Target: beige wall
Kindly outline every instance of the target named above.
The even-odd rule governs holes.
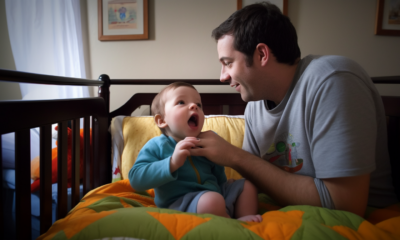
[[[211,31],[236,10],[236,0],[204,0],[200,1],[188,0],[149,0],[149,40],[121,41],[98,41],[97,1],[88,0],[89,43],[92,74],[93,79],[104,73],[115,79],[127,78],[132,79],[215,79],[219,78],[220,67],[216,50],[216,43],[211,37]],[[136,91],[152,92],[158,92],[162,87],[140,86],[142,87],[111,86],[111,97],[110,110],[115,109],[126,101]],[[197,87],[201,91],[226,91],[234,92],[227,86],[222,86],[213,88]]]
[[[149,20],[150,24],[150,40],[134,41],[99,41],[97,35],[97,1],[88,0],[89,43],[92,74],[94,78],[104,73],[108,74],[111,78],[150,79],[154,78],[175,79],[195,78],[200,79],[219,79],[220,66],[217,60],[216,44],[210,36],[212,30],[228,17],[236,8],[236,0],[205,0],[201,1],[183,0],[150,0]],[[331,54],[348,56],[361,64],[371,76],[381,76],[400,75],[400,37],[382,36],[374,35],[376,0],[355,0],[351,1],[343,0],[328,1],[312,0],[289,0],[289,15],[298,32],[299,42],[303,56],[310,54]],[[115,86],[111,88],[111,109],[115,109],[129,98],[135,91],[158,91],[160,87],[137,87]],[[378,88],[383,95],[400,95],[400,88],[381,84]],[[233,91],[228,87],[217,88],[200,88],[201,91]]]
[[[133,41],[98,41],[97,10],[97,0],[86,0],[87,6],[82,7],[83,17],[87,17],[88,48],[86,53],[88,62],[87,72],[88,78],[96,79],[100,74],[106,74],[115,79],[127,78],[132,79],[219,79],[220,66],[217,59],[216,44],[211,37],[211,31],[236,10],[236,0],[205,0],[201,1],[189,0],[149,0],[149,21],[150,39]],[[382,36],[374,36],[374,30],[377,0],[337,0],[333,1],[309,0],[289,0],[289,15],[298,32],[299,42],[303,56],[310,54],[332,54],[348,56],[361,64],[371,76],[381,76],[400,75],[400,37]],[[147,86],[137,87],[115,86],[111,88],[111,110],[115,109],[129,98],[135,91],[145,91],[149,92],[158,91],[161,87],[151,87]],[[8,35],[0,34],[0,68],[14,69],[13,61],[10,47],[7,43]],[[386,85],[377,87],[382,95],[400,95],[400,88]],[[233,91],[228,86],[207,88],[199,86],[200,91]],[[0,32],[5,32],[7,28],[5,14],[0,14]],[[0,0],[0,13],[4,10],[4,0]],[[3,88],[0,84],[0,96]]]
[[[368,73],[371,77],[382,76],[400,76],[400,37],[392,36],[380,36],[374,35],[377,4],[377,0],[338,0],[332,1],[322,0],[289,0],[289,15],[298,33],[299,43],[303,56],[310,54],[323,54],[342,55],[351,58],[359,63]],[[384,84],[376,85],[381,95],[389,95],[400,96],[400,86]]]

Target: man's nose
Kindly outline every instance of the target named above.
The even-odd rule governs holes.
[[[226,71],[224,67],[221,68],[220,81],[222,82],[224,82],[228,81],[229,82],[231,78],[227,71]]]

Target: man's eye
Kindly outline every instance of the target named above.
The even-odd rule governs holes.
[[[225,62],[225,66],[230,66],[232,64],[229,62]]]

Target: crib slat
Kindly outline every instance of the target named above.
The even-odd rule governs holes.
[[[3,238],[4,233],[4,229],[3,212],[3,190],[0,190],[0,238]],[[0,178],[3,182],[3,167],[2,158],[2,142],[1,137],[2,135],[0,133]]]
[[[90,188],[93,189],[95,188],[94,175],[94,171],[95,159],[98,160],[97,156],[95,153],[94,149],[98,149],[94,147],[96,147],[96,139],[97,135],[95,129],[96,129],[95,122],[95,117],[93,116],[91,117],[92,135],[92,145],[90,148],[91,159],[90,166],[90,181],[89,179],[90,184]]]
[[[46,232],[50,227],[52,223],[52,198],[51,200],[52,192],[52,164],[51,135],[51,125],[47,125],[40,128],[40,233],[42,234]]]
[[[98,129],[98,124],[99,124],[96,117],[93,116],[92,119],[92,135],[93,143],[92,141],[93,147],[92,146],[93,151],[93,155],[92,170],[92,182],[93,188],[95,188],[99,186],[99,176],[98,172],[99,170],[98,165],[99,155],[99,151],[94,151],[94,149],[99,149],[99,143],[98,139],[99,135]]]
[[[72,154],[71,152],[72,157],[71,170],[72,170],[71,177],[71,207],[74,207],[80,200],[79,192],[80,176],[80,119],[75,119],[73,120],[72,129]]]
[[[57,152],[58,156],[57,157],[57,167],[58,165],[57,176],[58,188],[57,192],[58,194],[57,215],[57,219],[65,217],[67,213],[68,206],[67,197],[68,199],[67,190],[67,153],[68,133],[67,128],[68,122],[64,121],[58,123],[58,127]]]
[[[16,233],[17,239],[31,239],[31,231],[27,231],[26,228],[30,229],[31,223],[31,201],[30,178],[30,129],[26,129],[15,132],[15,167],[16,173],[15,177],[16,189],[16,198],[15,202],[16,214]]]
[[[90,153],[91,155],[90,143],[91,139],[90,138],[90,117],[85,117],[84,120],[84,128],[83,126],[84,132],[84,152],[83,157],[84,155],[83,170],[83,195],[84,195],[89,191],[90,187],[90,164],[91,160]]]

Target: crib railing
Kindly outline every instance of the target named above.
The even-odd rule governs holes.
[[[111,174],[110,151],[107,145],[108,114],[104,99],[100,97],[88,98],[53,100],[22,100],[0,101],[0,134],[15,132],[15,203],[16,239],[31,239],[31,182],[30,129],[40,127],[40,213],[40,234],[46,232],[52,224],[52,157],[51,142],[52,134],[51,124],[58,124],[57,147],[57,181],[58,185],[57,198],[57,219],[66,217],[68,209],[68,194],[67,190],[68,178],[67,173],[68,135],[67,130],[69,121],[72,129],[71,160],[71,206],[75,206],[80,200],[80,184],[83,184],[83,194],[99,186],[111,182]],[[26,73],[4,70],[0,70],[0,80],[4,81],[46,84],[91,86],[104,84],[100,81],[85,80]],[[80,175],[80,127],[83,128],[83,174],[81,182]],[[0,233],[4,233],[3,204],[3,196],[0,195]],[[80,118],[84,119],[82,127],[80,125]],[[2,165],[1,150],[0,151],[0,167]],[[92,139],[90,139],[90,129],[92,129]],[[2,172],[0,170],[0,179],[3,179]]]
[[[51,187],[52,180],[51,165],[51,124],[58,123],[58,129],[58,203],[57,216],[62,219],[67,213],[67,129],[68,121],[72,122],[72,174],[71,179],[72,200],[71,206],[75,206],[80,200],[79,194],[80,174],[80,118],[84,118],[83,126],[84,136],[84,172],[82,181],[84,194],[96,187],[111,182],[110,139],[108,133],[108,127],[112,116],[123,114],[130,114],[136,107],[141,105],[143,96],[135,95],[121,108],[109,114],[110,90],[110,85],[164,85],[177,81],[184,81],[196,85],[225,85],[216,79],[164,79],[150,79],[136,80],[120,79],[112,80],[106,75],[101,75],[98,81],[83,79],[61,77],[5,70],[0,70],[0,81],[23,83],[85,86],[99,86],[99,97],[78,99],[59,100],[15,101],[0,101],[0,134],[15,132],[16,166],[16,213],[17,239],[31,239],[31,231],[27,231],[26,226],[31,226],[31,213],[30,196],[30,128],[40,127],[40,170],[41,174],[40,197],[40,232],[44,233],[51,225],[52,220]],[[400,97],[383,97],[386,111],[390,118],[388,127],[389,137],[389,148],[393,159],[399,160],[399,142]],[[212,113],[217,107],[220,113],[223,106],[224,98],[219,95],[219,101],[210,94],[203,97],[203,101],[209,101],[212,106],[208,111]],[[379,77],[371,79],[377,84],[400,84],[400,77]],[[238,102],[237,111],[242,113],[244,105],[238,93],[232,100]],[[4,232],[3,217],[0,217],[0,233]],[[154,97],[155,93],[146,95],[146,102]],[[92,147],[90,143],[90,125],[92,125]],[[227,114],[235,114],[235,107],[232,107]],[[398,177],[399,161],[397,161],[395,170]],[[0,190],[0,205],[3,206],[3,198]],[[0,166],[2,166],[1,151],[1,140],[0,143]],[[3,211],[3,207],[0,207],[0,216],[3,216]],[[400,187],[400,178],[395,181]],[[0,179],[4,178],[0,170]]]

